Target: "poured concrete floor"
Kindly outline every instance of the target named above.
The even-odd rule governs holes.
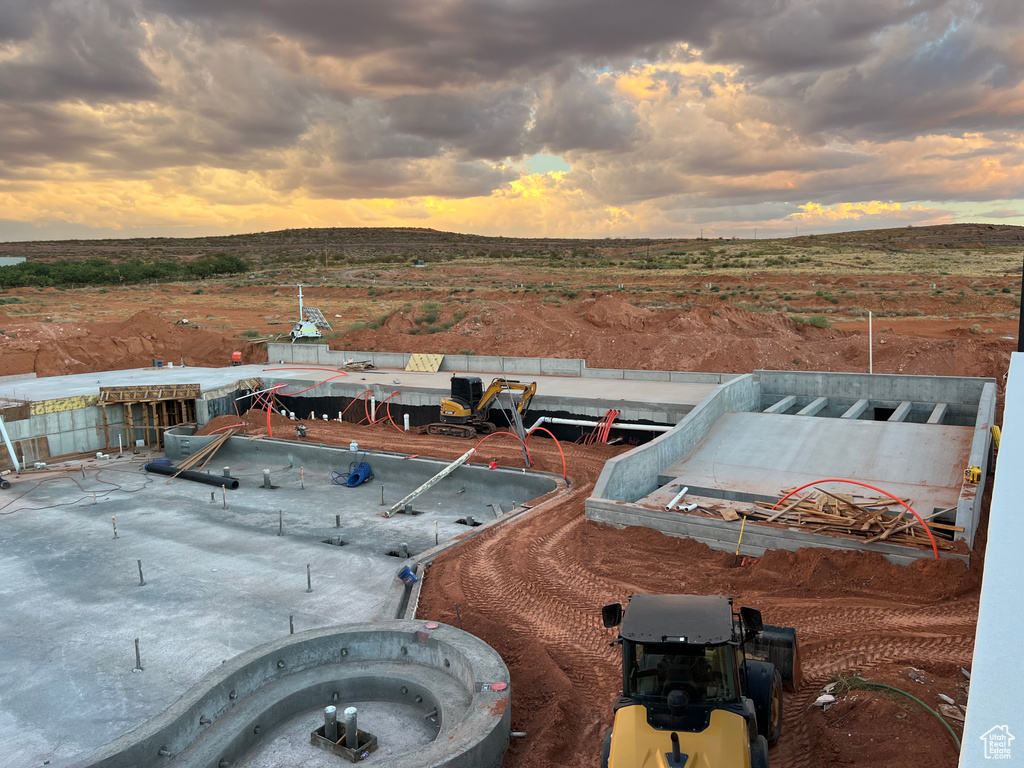
[[[762,413],[733,412],[723,415],[703,438],[683,459],[661,471],[660,482],[777,497],[783,488],[791,488],[825,478],[850,478],[876,485],[926,511],[956,507],[974,432],[972,427],[867,421]],[[675,493],[666,488],[647,497],[644,501],[664,505]],[[866,489],[857,493],[878,495]]]
[[[435,533],[441,543],[471,530],[453,521],[468,514],[488,519],[490,500],[454,493],[419,517],[378,518],[380,486],[349,489],[332,485],[328,474],[307,472],[303,481],[297,468],[271,467],[276,491],[261,490],[262,468],[235,468],[241,489],[223,494],[219,488],[142,473],[142,456],[108,461],[89,461],[70,472],[25,473],[0,494],[0,591],[0,692],[0,766],[63,766],[162,711],[212,669],[241,652],[288,633],[290,614],[297,630],[376,619],[404,561],[384,553],[405,541],[414,553],[434,546]],[[392,502],[413,488],[394,481],[387,487]],[[134,638],[140,639],[143,672],[135,672]],[[337,534],[350,543],[342,548],[321,542]],[[313,592],[307,592],[306,564],[311,566]],[[140,586],[137,560],[142,560],[145,586]],[[277,509],[286,509],[281,537]],[[343,528],[334,528],[335,514],[342,514]],[[112,517],[116,517],[118,539],[113,538]]]

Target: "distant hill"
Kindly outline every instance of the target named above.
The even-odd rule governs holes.
[[[103,257],[114,260],[133,259],[192,259],[225,253],[240,256],[256,263],[324,258],[370,261],[384,257],[422,258],[437,257],[507,256],[548,251],[588,251],[605,257],[642,253],[645,249],[678,245],[685,247],[700,243],[698,238],[522,238],[494,237],[405,227],[401,228],[340,228],[290,229],[270,232],[195,238],[144,238],[18,242],[2,244],[5,255],[34,259]],[[938,226],[893,228],[782,238],[760,238],[757,243],[774,242],[797,248],[826,245],[873,250],[922,249],[1000,249],[1024,247],[1024,226],[985,224],[955,224]],[[723,238],[708,238],[715,243]],[[739,239],[724,238],[734,243]]]

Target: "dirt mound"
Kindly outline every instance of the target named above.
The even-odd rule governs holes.
[[[609,296],[603,296],[595,301],[587,312],[583,315],[583,319],[598,328],[622,329],[632,331],[643,331],[647,320],[654,314],[652,311],[636,307],[620,299]]]
[[[533,301],[485,305],[478,314],[460,321],[447,331],[412,334],[413,322],[397,313],[381,329],[356,331],[330,341],[331,348],[391,351],[583,358],[588,367],[745,373],[759,368],[781,370],[862,371],[868,368],[867,334],[798,322],[784,314],[752,312],[725,304],[700,306],[685,310],[652,310],[635,307],[617,298],[607,296],[566,305]],[[1002,377],[1007,368],[1014,340],[966,334],[954,337],[924,338],[877,327],[875,337],[874,366],[875,372],[944,375]],[[445,309],[454,321],[457,304]]]
[[[138,313],[122,323],[75,324],[37,323],[8,326],[0,342],[0,354],[4,355],[4,374],[35,373],[40,377],[152,366],[154,359],[180,364],[210,367],[219,367],[230,363],[232,351],[241,351],[246,362],[266,361],[265,348],[241,344],[222,334],[189,326],[177,326],[148,310]]]

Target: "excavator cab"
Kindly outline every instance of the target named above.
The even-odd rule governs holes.
[[[795,629],[763,626],[759,611],[745,607],[734,613],[731,598],[720,596],[669,595],[632,595],[625,611],[619,603],[605,606],[602,612],[605,627],[621,626],[616,643],[621,644],[623,665],[622,691],[616,703],[613,727],[607,732],[602,750],[602,768],[681,768],[689,766],[768,768],[768,747],[781,737],[783,675],[789,684],[799,684]]]
[[[427,434],[472,438],[478,433],[489,434],[497,428],[489,419],[492,407],[506,407],[504,401],[498,401],[504,394],[510,405],[522,417],[528,409],[536,390],[536,382],[526,383],[499,377],[494,379],[485,390],[480,377],[452,376],[450,397],[442,398],[440,410],[440,422],[426,426]]]
[[[483,396],[484,390],[482,380],[478,377],[460,377],[452,376],[451,381],[451,392],[450,399],[468,413],[455,413],[451,415],[467,419],[476,411]]]

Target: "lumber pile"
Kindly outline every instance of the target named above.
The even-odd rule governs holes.
[[[809,532],[857,538],[869,543],[881,541],[931,549],[931,543],[920,522],[899,503],[890,498],[834,493],[817,488],[802,491],[779,503],[756,502],[746,510],[737,510],[739,515],[758,522],[770,522],[805,528]],[[964,528],[934,520],[956,508],[923,513],[915,509],[929,525],[939,549],[952,549],[953,535]]]
[[[224,445],[231,436],[238,434],[241,428],[232,428],[222,433],[214,440],[181,461],[177,466],[178,472],[195,468],[197,463],[202,462],[197,469],[201,471],[207,464],[220,447]]]

